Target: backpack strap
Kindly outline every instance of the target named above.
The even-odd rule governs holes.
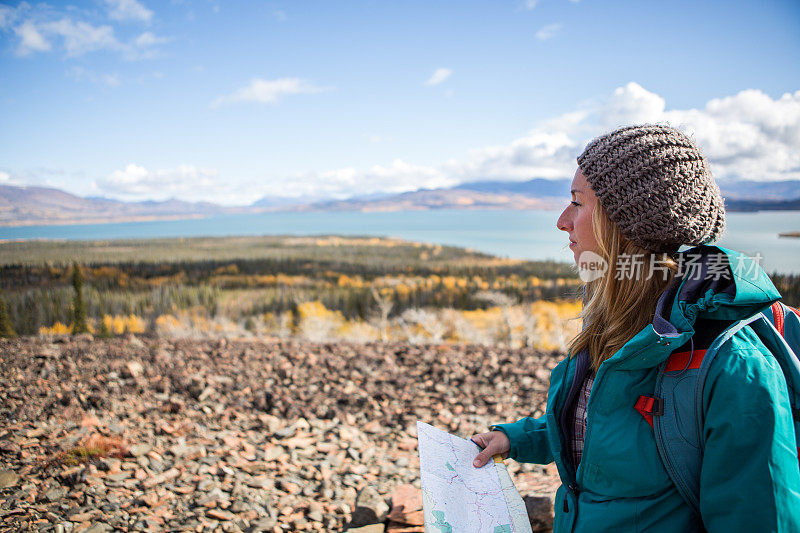
[[[773,303],[770,309],[772,313],[772,321],[775,328],[780,334],[782,337],[784,334],[784,314],[780,301],[775,301],[777,302]]]
[[[689,359],[670,358],[662,364],[656,383],[654,404],[658,404],[663,412],[660,416],[651,408],[648,413],[652,418],[655,438],[659,454],[670,477],[681,495],[699,517],[700,474],[704,444],[702,437],[704,417],[702,406],[703,389],[710,366],[719,349],[745,326],[750,326],[779,364],[786,381],[793,416],[797,450],[800,457],[800,311],[778,302],[763,312],[734,323],[722,332],[701,356],[697,353],[689,355]]]
[[[704,352],[690,353],[688,359],[682,362],[668,359],[661,365],[656,382],[655,397],[661,400],[663,414],[652,417],[655,439],[659,454],[666,470],[680,494],[699,518],[700,473],[702,464],[703,449],[702,430],[704,419],[702,407],[703,385],[711,364],[720,348],[744,327],[761,318],[760,314],[749,318],[734,322],[723,331]]]
[[[786,381],[795,429],[795,434],[797,441],[798,454],[800,457],[800,313],[793,308],[780,303],[780,309],[771,308],[773,316],[771,321],[767,312],[763,312],[764,320],[754,324],[754,329],[780,365]],[[774,318],[780,313],[781,318],[777,320]],[[776,322],[780,322],[781,328],[776,327]]]

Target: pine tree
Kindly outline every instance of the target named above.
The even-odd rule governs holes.
[[[83,276],[79,265],[75,262],[73,266],[72,285],[75,292],[73,302],[73,315],[72,334],[89,333],[87,321],[86,305],[83,296]]]
[[[12,326],[10,317],[8,313],[6,304],[5,299],[0,291],[0,337],[6,337],[8,338],[16,336],[16,334]]]

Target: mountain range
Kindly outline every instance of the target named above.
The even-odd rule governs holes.
[[[392,194],[376,194],[345,199],[297,199],[281,197],[265,197],[248,206],[227,207],[207,202],[187,202],[179,200],[127,202],[100,197],[80,197],[58,189],[29,186],[0,185],[0,226],[91,223],[198,218],[224,214],[237,214],[276,211],[382,211],[448,209],[559,209],[569,197],[570,179],[552,180],[538,178],[522,182],[500,181],[481,181],[460,184],[451,188],[428,189]],[[774,182],[740,181],[720,183],[728,211],[800,210],[800,179]]]

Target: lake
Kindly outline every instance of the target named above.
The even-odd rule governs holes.
[[[305,235],[326,234],[390,236],[408,240],[459,246],[500,256],[537,260],[550,259],[571,263],[573,255],[568,248],[566,234],[554,228],[559,212],[552,211],[473,210],[432,210],[418,211],[366,213],[352,212],[271,213],[217,216],[204,219],[101,224],[0,227],[0,240],[35,239],[83,240],[137,238],[248,235]],[[718,244],[754,256],[760,253],[762,266],[769,272],[800,273],[800,238],[778,238],[779,232],[800,231],[800,211],[774,211],[753,213],[728,213],[728,230]]]

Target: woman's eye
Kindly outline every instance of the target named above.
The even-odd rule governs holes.
[[[578,206],[582,205],[581,204],[575,201],[570,201],[571,205]]]

